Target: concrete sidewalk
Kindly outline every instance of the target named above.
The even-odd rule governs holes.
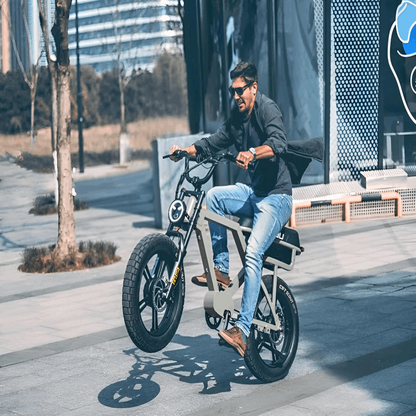
[[[120,262],[106,267],[77,272],[42,275],[19,273],[17,269],[24,246],[52,244],[57,240],[57,216],[35,217],[28,214],[33,199],[53,186],[50,175],[38,175],[6,162],[0,162],[0,286],[0,415],[130,415],[135,414],[262,415],[416,415],[416,217],[395,218],[298,228],[305,251],[298,259],[294,271],[281,274],[294,291],[300,315],[300,344],[295,362],[287,378],[279,382],[265,385],[254,379],[245,367],[243,360],[231,350],[218,347],[216,332],[206,327],[202,305],[204,289],[191,285],[190,277],[201,270],[196,244],[191,244],[185,266],[187,280],[185,310],[178,332],[171,344],[160,353],[146,354],[136,349],[126,334],[121,313],[121,289],[123,274],[130,252],[144,235],[155,231],[151,211],[146,215],[104,208],[99,204],[87,210],[75,213],[77,239],[112,240],[119,248]],[[135,193],[143,195],[152,185],[144,165],[135,171],[139,177]],[[231,256],[233,274],[240,268],[234,249]],[[109,175],[103,170],[95,178]]]

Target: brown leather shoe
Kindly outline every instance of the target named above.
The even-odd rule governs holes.
[[[225,331],[219,331],[218,335],[228,344],[237,350],[239,354],[243,357],[244,357],[245,352],[246,348],[246,344],[243,339],[240,328],[236,326],[233,327]]]
[[[230,280],[229,276],[226,276],[221,273],[217,268],[214,268],[216,279],[219,285],[220,285],[223,290],[227,288],[230,284]],[[201,275],[192,277],[191,282],[199,286],[207,286],[207,281],[205,272]]]

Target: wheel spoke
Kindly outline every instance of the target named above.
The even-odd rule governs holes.
[[[147,282],[149,282],[151,278],[151,274],[149,270],[149,269],[147,264],[144,269],[143,275]]]
[[[257,319],[262,320],[264,320],[264,316],[265,316],[261,310],[259,309],[257,313],[258,314]]]
[[[166,266],[166,262],[164,260],[160,260],[160,258],[157,267],[155,271],[155,278],[157,279],[161,277],[162,276]]]
[[[258,353],[260,353],[263,347],[272,353],[272,361],[274,365],[278,360],[283,360],[285,359],[285,355],[278,350],[276,349],[270,344],[264,341],[258,344],[257,349]]]
[[[255,338],[257,352],[260,353],[263,347],[264,342],[262,337],[260,333],[257,333],[258,337],[257,335],[256,340]]]
[[[273,363],[275,363],[280,360],[282,360],[282,362],[285,358],[285,355],[281,352],[279,350],[275,349],[272,347],[271,349],[273,357]]]
[[[264,342],[259,342],[256,347],[257,347],[257,352],[260,353],[263,347]]]
[[[154,307],[152,310],[152,331],[157,331],[158,327],[158,313],[156,309]]]
[[[149,306],[146,301],[146,298],[142,299],[139,303],[139,312],[142,313],[144,309],[148,306]]]

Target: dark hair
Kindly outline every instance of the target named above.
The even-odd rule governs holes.
[[[230,72],[230,76],[232,80],[241,77],[248,83],[258,82],[258,78],[257,69],[255,65],[252,63],[243,61],[236,65],[236,67]]]

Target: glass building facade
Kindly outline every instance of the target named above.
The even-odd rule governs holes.
[[[23,71],[28,71],[30,67],[30,61],[27,31],[25,25],[28,20],[28,10],[25,4],[18,1],[4,0],[0,5],[0,38],[1,66],[2,72],[6,72],[10,70],[20,70],[22,65]]]
[[[184,45],[188,69],[189,107],[191,130],[212,133],[228,118],[233,102],[227,91],[230,84],[229,72],[240,60],[249,60],[256,64],[259,72],[259,90],[276,101],[282,111],[288,139],[296,141],[323,135],[325,145],[325,160],[323,164],[313,162],[305,173],[302,184],[326,183],[359,180],[361,171],[391,168],[403,168],[410,175],[416,174],[416,2],[396,0],[251,0],[240,2],[229,0],[190,0],[185,3]],[[230,173],[225,182],[233,181]]]
[[[181,46],[182,31],[180,18],[178,14],[176,1],[110,0],[78,0],[78,13],[80,60],[81,65],[90,65],[99,73],[113,68],[119,58],[122,63],[123,68],[128,72],[138,68],[151,70],[155,56],[163,50],[178,50]],[[75,0],[74,0],[71,9],[69,24],[69,43],[71,62],[76,63],[76,31]]]

